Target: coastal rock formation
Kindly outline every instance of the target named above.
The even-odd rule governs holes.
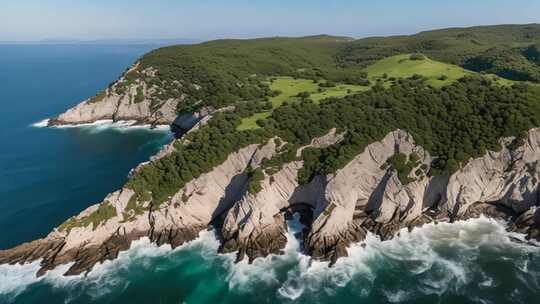
[[[285,246],[287,241],[286,236],[287,229],[284,211],[311,211],[312,205],[320,195],[317,191],[322,188],[317,180],[306,186],[298,186],[297,175],[303,164],[302,160],[285,164],[277,173],[270,176],[266,176],[262,182],[262,190],[256,194],[246,193],[228,212],[221,231],[223,242],[220,252],[231,252],[238,251],[238,260],[242,260],[246,254],[251,262],[258,257],[264,257],[270,254],[278,254]],[[342,140],[342,134],[336,134],[336,130],[332,129],[327,135],[315,139],[308,145],[298,150],[310,147],[322,148],[336,143]]]
[[[424,172],[428,171],[431,158],[427,152],[415,145],[411,136],[402,131],[393,132],[380,142],[369,145],[366,150],[335,175],[327,177],[328,181],[325,193],[326,199],[323,206],[318,207],[311,232],[306,241],[306,246],[313,256],[334,261],[341,256],[346,255],[346,248],[349,244],[363,239],[368,231],[377,234],[383,239],[391,238],[401,229],[406,227],[410,228],[435,220],[451,221],[484,215],[516,222],[512,229],[527,234],[529,238],[538,239],[537,216],[536,207],[539,203],[538,179],[540,170],[538,166],[540,142],[540,129],[532,129],[522,145],[512,150],[507,147],[512,139],[501,140],[502,148],[500,152],[489,152],[483,157],[469,161],[463,168],[448,178],[443,176],[429,177],[423,173],[418,177],[414,172],[423,166]],[[383,170],[383,163],[394,153],[417,154],[422,162],[411,173],[412,182],[403,185],[393,170]]]
[[[389,134],[381,141],[370,145],[341,170],[334,175],[326,177],[327,182],[325,186],[324,197],[316,207],[312,229],[306,240],[306,246],[309,252],[315,257],[334,261],[339,257],[347,254],[345,249],[350,243],[362,240],[367,235],[367,230],[364,224],[371,222],[371,231],[376,232],[386,238],[400,227],[393,227],[389,224],[396,221],[402,223],[421,215],[422,206],[434,203],[429,201],[424,202],[424,194],[429,178],[423,178],[406,185],[402,185],[395,172],[384,166],[388,158],[397,153],[402,153],[408,156],[414,152],[419,156],[421,161],[417,166],[418,168],[423,164],[429,165],[431,158],[421,147],[415,146],[413,139],[408,133],[399,130]],[[438,197],[435,193],[431,197]]]
[[[141,70],[140,64],[136,63],[122,75],[119,79],[97,95],[84,101],[63,113],[49,120],[48,126],[71,125],[90,123],[102,120],[123,121],[129,121],[139,125],[147,124],[152,125],[173,125],[182,130],[188,130],[199,121],[214,110],[206,107],[191,114],[177,115],[177,106],[187,97],[183,94],[178,98],[163,98],[161,88],[148,80],[156,75],[157,70],[152,68]]]
[[[309,184],[299,185],[297,175],[303,164],[300,159],[285,163],[276,172],[264,174],[259,192],[248,191],[250,183],[249,168],[263,168],[262,163],[278,154],[284,142],[275,138],[261,145],[249,145],[230,155],[221,165],[189,182],[165,202],[158,205],[148,200],[139,205],[133,203],[134,191],[126,187],[108,195],[102,203],[92,206],[60,226],[43,239],[20,245],[12,249],[0,251],[0,263],[24,263],[41,260],[40,275],[61,264],[72,263],[66,275],[89,272],[96,263],[116,258],[120,252],[129,248],[132,241],[144,237],[159,245],[168,244],[173,248],[196,238],[199,232],[213,225],[222,241],[220,252],[238,252],[238,261],[247,257],[251,261],[256,258],[280,253],[286,244],[287,218],[293,213],[299,213],[306,228],[298,237],[303,239],[304,250],[314,258],[334,262],[340,257],[347,255],[347,248],[351,243],[362,241],[369,231],[384,239],[391,238],[404,228],[410,229],[434,221],[452,221],[484,215],[509,221],[509,230],[524,233],[528,239],[540,239],[540,216],[538,183],[540,172],[540,129],[531,129],[522,142],[515,143],[510,139],[501,140],[502,149],[471,160],[451,176],[429,176],[429,168],[433,157],[415,142],[412,135],[402,130],[392,131],[380,141],[371,144],[344,167],[333,174],[315,177]],[[398,153],[406,156],[414,165],[406,177],[389,164],[389,159]],[[328,135],[313,140],[309,147],[323,147],[335,144],[343,138],[332,129]]]

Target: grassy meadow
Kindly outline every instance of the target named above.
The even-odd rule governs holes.
[[[283,76],[285,77],[273,77],[269,78],[268,83],[271,89],[272,90],[282,92],[277,96],[269,98],[272,103],[272,109],[274,109],[280,106],[286,101],[295,102],[300,100],[297,94],[304,92],[310,92],[310,99],[317,103],[326,98],[334,97],[339,98],[362,91],[366,90],[370,87],[365,87],[357,85],[343,84],[337,84],[333,87],[323,88],[319,92],[319,83],[326,81],[315,81],[307,79],[298,79]],[[255,121],[271,116],[272,110],[261,112],[260,112],[242,120],[242,124],[238,127],[238,131],[259,128]]]
[[[368,74],[370,80],[374,81],[385,76],[385,78],[406,78],[411,77],[416,74],[420,75],[426,78],[428,84],[437,87],[441,87],[450,84],[458,79],[468,75],[476,74],[474,72],[468,71],[458,66],[435,61],[425,57],[421,60],[411,60],[411,54],[403,54],[382,59],[364,69]]]

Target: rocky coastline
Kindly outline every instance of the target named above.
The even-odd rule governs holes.
[[[212,227],[221,241],[220,252],[237,252],[237,260],[252,260],[272,254],[281,254],[286,244],[286,219],[294,213],[299,213],[306,227],[299,237],[303,240],[305,252],[316,259],[328,261],[332,264],[345,255],[350,244],[362,241],[369,232],[384,240],[393,238],[402,228],[413,229],[426,223],[467,219],[482,215],[507,221],[509,230],[525,234],[527,239],[540,240],[540,216],[538,182],[540,174],[540,129],[531,129],[520,146],[510,150],[503,145],[502,151],[486,153],[483,157],[474,159],[453,175],[432,177],[413,169],[410,175],[412,182],[402,185],[395,170],[384,165],[388,158],[397,153],[419,155],[420,161],[417,168],[429,166],[431,159],[429,153],[415,143],[413,137],[402,129],[391,132],[383,140],[371,144],[350,163],[333,175],[315,177],[308,185],[299,185],[296,176],[303,161],[294,161],[286,164],[276,173],[262,181],[262,190],[254,195],[246,191],[249,181],[246,168],[260,166],[262,161],[272,157],[282,142],[275,138],[262,145],[250,145],[230,155],[225,162],[187,184],[164,204],[155,207],[151,201],[146,202],[144,210],[135,213],[128,207],[134,192],[126,187],[108,195],[101,204],[93,205],[73,218],[81,220],[87,219],[99,209],[106,207],[112,210],[113,216],[103,221],[91,221],[86,226],[67,228],[61,226],[52,231],[47,237],[0,252],[0,264],[29,263],[40,259],[41,267],[38,276],[62,264],[72,263],[65,275],[74,275],[91,271],[94,265],[117,257],[119,252],[129,249],[132,241],[145,237],[158,245],[169,244],[174,248],[198,237],[199,232]],[[338,143],[343,137],[332,129],[326,136],[312,140],[311,147],[322,147]],[[166,149],[159,153],[168,154]]]

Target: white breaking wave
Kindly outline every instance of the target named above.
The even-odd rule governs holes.
[[[39,121],[35,123],[31,124],[32,127],[41,128],[47,127],[49,122],[49,119],[45,119],[40,121]]]
[[[141,129],[150,130],[159,132],[170,131],[170,125],[157,125],[153,126],[149,124],[142,125],[138,124],[135,120],[125,121],[102,120],[98,120],[92,123],[74,124],[70,124],[55,126],[50,127],[53,128],[60,129],[79,128],[88,130],[91,132],[95,133],[110,129],[121,131],[127,131]],[[30,125],[33,127],[41,128],[48,127],[49,119],[45,119]]]
[[[27,286],[38,281],[35,276],[36,273],[39,269],[39,261],[30,264],[20,265],[0,265],[0,294],[9,294],[14,297],[24,290]]]
[[[212,248],[216,250],[219,244],[213,233],[209,231],[200,232],[199,238],[172,250],[170,245],[157,246],[151,242],[147,237],[133,242],[129,250],[121,252],[116,260],[108,260],[95,266],[91,272],[86,275],[82,274],[75,276],[63,276],[73,263],[62,265],[48,272],[44,276],[37,278],[36,274],[40,267],[40,260],[35,262],[23,265],[18,264],[14,265],[0,265],[0,295],[7,295],[11,298],[14,298],[34,283],[46,283],[56,288],[67,288],[72,289],[83,284],[86,292],[94,297],[98,298],[117,288],[121,284],[125,284],[128,282],[121,282],[118,278],[118,274],[127,271],[132,262],[140,263],[144,263],[148,261],[152,258],[175,254],[179,251],[198,245],[203,244],[207,248]]]
[[[379,276],[391,276],[397,270],[401,276],[415,279],[405,284],[384,286],[381,294],[389,302],[399,302],[413,299],[415,294],[441,295],[447,292],[460,293],[465,285],[473,283],[482,288],[497,286],[497,281],[479,268],[475,261],[481,250],[487,246],[492,250],[503,253],[513,253],[519,257],[532,253],[539,254],[539,248],[513,242],[509,239],[523,236],[505,231],[505,223],[485,218],[449,223],[429,224],[409,232],[403,229],[394,240],[381,241],[373,235],[368,235],[365,241],[348,247],[349,256],[340,260],[330,269],[327,262],[318,262],[300,252],[301,244],[293,235],[303,228],[297,218],[289,222],[288,242],[283,255],[256,259],[252,265],[245,262],[235,264],[235,253],[222,255],[216,254],[219,244],[213,231],[202,231],[197,239],[171,251],[170,245],[158,247],[145,238],[134,242],[130,250],[120,253],[117,259],[97,265],[87,276],[65,277],[61,275],[71,266],[65,265],[49,272],[40,279],[34,276],[39,267],[39,262],[25,265],[0,265],[0,295],[8,295],[11,299],[35,283],[45,283],[57,288],[68,288],[71,292],[72,299],[84,293],[96,298],[128,287],[129,283],[127,279],[130,269],[135,266],[159,272],[161,262],[167,267],[187,267],[183,262],[184,250],[197,253],[211,264],[222,265],[227,272],[226,283],[231,291],[252,294],[263,287],[275,290],[276,296],[294,301],[303,296],[331,295],[348,285],[360,297],[366,297],[376,288],[375,279]],[[528,270],[527,260],[518,259],[511,261],[520,272]],[[530,275],[523,273],[523,279],[530,288],[538,287],[538,281],[529,279]],[[449,251],[460,258],[449,257]],[[474,282],[474,275],[480,276],[478,281]]]
[[[318,294],[322,291],[330,295],[337,289],[353,284],[359,296],[367,296],[371,290],[376,277],[393,268],[400,268],[409,277],[418,279],[420,284],[413,282],[400,287],[410,287],[409,290],[385,288],[383,292],[389,302],[398,302],[406,300],[413,294],[423,293],[441,295],[448,291],[459,293],[461,288],[472,281],[472,274],[480,271],[474,263],[475,259],[480,253],[479,248],[489,246],[493,249],[528,252],[539,252],[538,248],[513,242],[508,237],[523,238],[522,235],[506,232],[505,223],[482,217],[482,218],[450,223],[429,224],[409,232],[405,229],[401,230],[398,236],[392,240],[382,241],[370,233],[364,242],[350,246],[347,257],[338,260],[334,267],[328,268],[328,263],[314,262],[308,257],[299,255],[298,264],[294,269],[288,272],[287,279],[279,289],[279,295],[294,301],[304,293]],[[450,259],[444,255],[446,249],[457,250],[459,259]],[[486,276],[482,284],[485,286],[493,284],[493,279]]]

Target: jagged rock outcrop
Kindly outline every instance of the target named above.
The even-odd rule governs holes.
[[[97,95],[84,101],[56,117],[52,118],[48,121],[48,126],[75,125],[95,122],[100,120],[123,121],[128,121],[135,125],[172,125],[174,132],[182,133],[190,129],[203,119],[216,110],[212,108],[203,108],[195,112],[177,115],[177,106],[187,97],[183,94],[176,98],[165,98],[161,87],[149,80],[156,76],[157,70],[153,68],[147,68],[141,71],[140,63],[136,63],[128,70],[113,84]],[[174,82],[171,87],[178,89],[182,87],[181,82]]]
[[[538,192],[540,149],[540,133],[537,129],[529,132],[522,145],[510,151],[506,146],[499,152],[488,152],[484,157],[470,161],[465,167],[451,177],[448,188],[448,209],[458,216],[463,214],[472,203],[479,202],[496,202],[512,209],[518,213],[522,213],[537,204],[539,200]]]
[[[84,101],[72,108],[54,118],[50,119],[48,123],[49,126],[65,125],[72,125],[90,123],[100,120],[127,121],[132,121],[137,124],[168,125],[172,123],[176,118],[176,108],[178,104],[183,99],[176,99],[160,100],[152,96],[158,91],[158,88],[145,82],[143,77],[138,77],[133,79],[132,75],[140,69],[140,64],[136,63],[120,78],[113,84],[97,95]],[[140,72],[142,75],[150,77],[155,75],[156,71],[152,68],[148,68]]]
[[[255,193],[248,191],[250,183],[248,168],[259,168],[265,159],[270,159],[280,152],[282,143],[274,138],[262,145],[249,145],[230,155],[224,163],[188,183],[165,203],[156,205],[149,201],[135,207],[132,201],[134,191],[124,188],[107,196],[101,204],[90,207],[49,234],[46,238],[21,245],[12,249],[0,251],[0,263],[22,263],[41,260],[41,274],[61,264],[73,262],[66,274],[76,274],[91,270],[96,263],[116,258],[120,252],[129,248],[133,240],[146,237],[156,244],[168,244],[175,247],[195,238],[201,230],[213,225],[221,238],[220,252],[238,251],[238,260],[246,257],[250,260],[271,254],[279,254],[286,244],[287,218],[291,213],[300,212],[302,222],[307,226],[299,237],[304,240],[304,250],[316,259],[334,261],[347,254],[347,247],[353,242],[362,241],[369,231],[385,239],[391,238],[403,228],[412,228],[434,221],[451,221],[484,215],[510,221],[509,230],[524,233],[528,239],[540,239],[540,216],[538,183],[540,172],[540,129],[531,129],[521,144],[507,145],[512,139],[502,139],[503,148],[497,152],[488,152],[482,157],[471,160],[451,176],[428,176],[432,156],[415,142],[410,134],[402,130],[392,132],[378,142],[372,143],[343,168],[327,176],[317,176],[307,185],[298,185],[297,174],[304,164],[299,160],[284,164],[274,174],[265,174],[259,191]],[[388,164],[388,159],[399,152],[416,161],[406,179]],[[343,137],[333,129],[328,135],[313,140],[310,146],[323,147],[337,143]]]
[[[221,252],[231,252],[238,251],[238,260],[242,260],[246,254],[250,261],[256,258],[278,253],[285,247],[287,241],[286,234],[287,230],[284,213],[282,211],[290,206],[308,204],[309,209],[319,196],[317,192],[321,185],[317,180],[306,186],[298,186],[297,175],[303,164],[302,160],[285,164],[277,173],[266,177],[262,182],[262,190],[255,194],[247,193],[228,211],[221,233],[223,243],[220,249]],[[315,139],[308,145],[298,150],[310,147],[322,148],[336,143],[342,140],[344,134],[336,134],[336,130],[332,129],[327,135]]]
[[[396,131],[388,135],[380,142],[369,145],[366,150],[335,175],[327,177],[326,204],[316,209],[317,215],[311,232],[306,241],[307,248],[313,256],[334,261],[347,252],[343,249],[351,243],[363,239],[367,231],[377,234],[383,239],[391,238],[402,228],[410,228],[435,220],[457,220],[483,215],[515,221],[517,226],[514,230],[527,233],[528,237],[538,239],[532,210],[540,203],[538,185],[540,150],[540,129],[532,129],[522,145],[510,151],[507,145],[512,139],[500,140],[503,147],[500,152],[489,152],[483,157],[469,161],[464,167],[450,177],[409,176],[415,180],[405,185],[402,184],[393,170],[383,169],[384,161],[397,152],[407,154],[416,153],[420,158],[420,167],[424,166],[424,172],[428,171],[431,158],[427,152],[415,145],[412,137],[403,131]],[[410,173],[415,175],[416,168]],[[522,213],[522,218],[515,219]]]
[[[324,197],[317,206],[315,210],[315,218],[311,231],[306,240],[307,250],[315,257],[333,261],[346,254],[345,248],[352,242],[357,242],[363,239],[367,233],[367,222],[371,221],[371,231],[377,230],[381,236],[387,237],[400,227],[391,227],[392,221],[404,222],[419,216],[424,208],[431,206],[439,195],[432,192],[425,196],[426,187],[430,182],[430,178],[421,178],[405,186],[401,184],[395,172],[389,168],[384,168],[387,159],[398,152],[407,155],[414,153],[418,155],[420,160],[418,168],[424,164],[428,167],[432,159],[427,152],[415,145],[411,136],[406,132],[399,130],[387,135],[382,141],[371,144],[345,167],[333,175],[326,177],[327,182],[325,186]],[[431,186],[431,191],[442,191],[441,187]]]

